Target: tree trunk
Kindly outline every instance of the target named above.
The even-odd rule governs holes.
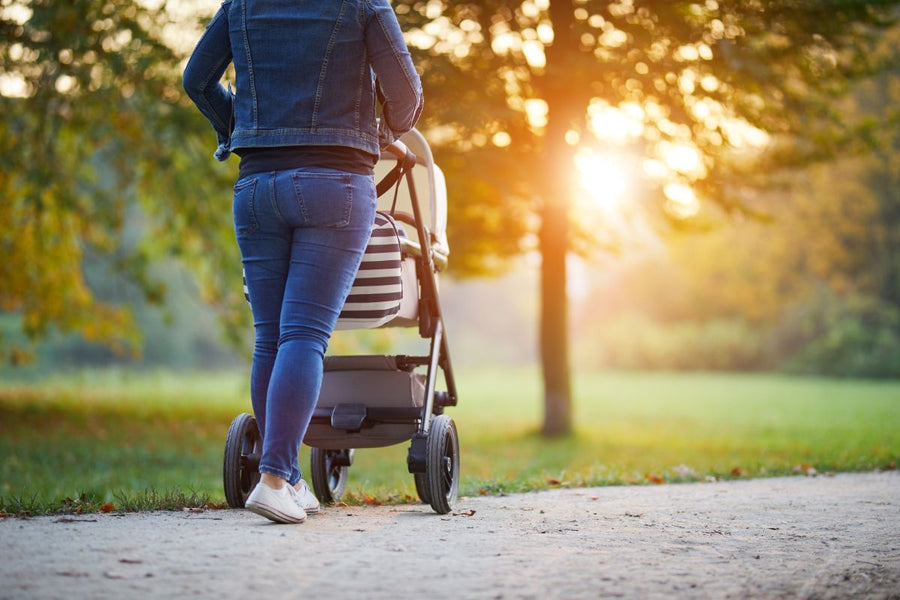
[[[544,384],[544,420],[542,434],[546,436],[558,436],[572,433],[572,407],[570,377],[568,319],[568,300],[566,291],[567,215],[564,202],[550,202],[545,199],[539,239],[542,257],[541,270],[541,283],[540,346]]]
[[[542,434],[546,436],[568,435],[572,430],[571,370],[570,366],[566,259],[568,251],[568,224],[573,172],[573,149],[565,142],[565,134],[584,107],[578,105],[581,94],[571,91],[579,82],[571,80],[572,70],[567,68],[567,62],[577,54],[578,47],[571,30],[574,22],[572,0],[553,0],[549,9],[554,31],[554,42],[546,48],[547,65],[540,81],[541,94],[548,104],[548,122],[545,140],[545,154],[541,160],[544,180],[541,186],[542,203],[539,242],[542,256],[541,281],[540,346],[543,373],[545,414]]]

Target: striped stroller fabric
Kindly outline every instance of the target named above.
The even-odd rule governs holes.
[[[388,214],[377,212],[373,228],[358,274],[340,314],[336,328],[341,330],[375,328],[383,325],[390,321],[400,310],[403,293],[401,270],[402,258],[399,237],[405,234]],[[245,275],[243,281],[243,290],[246,301],[250,301]]]
[[[386,324],[399,312],[403,295],[401,271],[402,258],[399,237],[402,233],[392,218],[387,214],[379,212],[376,216],[371,236],[365,251],[359,271],[339,317],[336,330],[374,328]]]

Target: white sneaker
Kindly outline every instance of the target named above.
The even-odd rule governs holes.
[[[289,524],[302,523],[306,518],[306,513],[302,507],[296,491],[289,485],[284,485],[279,491],[260,481],[253,490],[245,503],[245,507],[249,510],[276,522]]]
[[[317,514],[320,510],[320,503],[305,481],[301,479],[298,483],[295,489],[297,494],[297,499],[300,505],[308,515]]]

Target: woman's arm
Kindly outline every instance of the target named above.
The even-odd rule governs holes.
[[[369,61],[374,71],[382,100],[383,114],[379,126],[380,146],[384,147],[412,128],[418,119],[423,109],[423,97],[421,81],[414,67],[395,14],[386,0],[364,0],[368,19],[365,31],[366,44]]]
[[[225,160],[230,153],[230,141],[233,125],[233,93],[220,84],[220,80],[232,58],[232,54],[228,31],[228,19],[227,10],[232,0],[226,0],[220,8],[208,26],[193,52],[183,73],[183,86],[188,95],[215,129],[219,146],[215,154],[217,160]]]

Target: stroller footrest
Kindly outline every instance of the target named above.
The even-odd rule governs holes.
[[[411,439],[411,445],[408,451],[407,462],[409,473],[426,473],[427,447],[427,436],[416,432]]]
[[[366,419],[367,409],[364,404],[354,403],[342,403],[334,406],[331,412],[331,428],[353,432],[361,430]]]
[[[413,407],[409,408],[375,407],[366,406],[366,413],[362,428],[378,423],[405,423],[414,422],[421,418],[422,409]],[[315,409],[310,423],[323,424],[332,424],[333,407],[321,407]]]

